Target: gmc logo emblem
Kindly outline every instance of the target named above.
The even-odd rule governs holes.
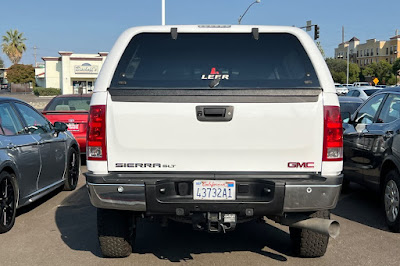
[[[303,163],[297,162],[288,162],[288,168],[314,168],[314,162],[301,162]]]

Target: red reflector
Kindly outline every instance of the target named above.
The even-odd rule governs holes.
[[[343,130],[342,123],[339,106],[324,106],[324,135],[323,152],[323,156],[322,161],[343,161]]]
[[[99,160],[103,161],[107,160],[106,141],[106,105],[95,105],[90,107],[90,111],[88,123],[87,136],[87,160]]]

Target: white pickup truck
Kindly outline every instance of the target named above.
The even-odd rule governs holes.
[[[339,223],[330,219],[329,211],[336,206],[342,183],[342,127],[338,99],[331,75],[318,49],[310,37],[299,28],[274,26],[180,25],[174,26],[151,26],[130,28],[119,37],[104,63],[96,83],[91,102],[87,146],[87,185],[92,204],[98,208],[97,216],[98,234],[103,255],[107,257],[124,257],[131,253],[138,219],[151,217],[165,224],[170,220],[192,223],[194,229],[212,232],[226,232],[234,229],[238,223],[267,218],[289,226],[295,254],[305,257],[318,257],[325,254],[329,236],[336,237],[339,232]]]

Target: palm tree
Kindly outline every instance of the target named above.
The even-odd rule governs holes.
[[[6,35],[2,36],[2,40],[3,42],[1,46],[2,46],[2,50],[8,57],[13,64],[17,64],[20,60],[24,51],[26,51],[26,46],[24,42],[27,38],[23,38],[23,33],[18,32],[18,30],[10,30],[6,32]]]

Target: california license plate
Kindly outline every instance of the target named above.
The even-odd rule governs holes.
[[[79,124],[72,123],[68,123],[67,126],[68,126],[68,130],[71,131],[78,131],[79,129]]]
[[[236,200],[236,188],[235,181],[227,180],[194,180],[193,183],[193,198],[196,200]]]

